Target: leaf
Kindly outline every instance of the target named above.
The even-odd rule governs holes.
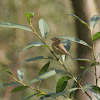
[[[94,95],[96,98],[96,100],[100,100],[100,87],[86,83],[85,84],[84,88],[83,86],[82,89],[84,91],[88,90],[87,89],[94,93]]]
[[[91,67],[97,65],[99,66],[100,64],[99,62],[94,62],[96,63],[93,63],[89,66]]]
[[[30,24],[30,18],[35,16],[35,12],[27,12],[25,13],[28,21]]]
[[[65,61],[66,57],[66,55],[62,55],[62,57],[63,63]]]
[[[53,70],[46,72],[36,77],[36,78],[31,81],[31,83],[35,83],[45,79],[50,77],[56,74],[58,74],[63,72],[65,71],[57,70]]]
[[[94,41],[100,38],[100,32],[97,32],[97,33],[93,35],[93,41]]]
[[[92,63],[94,62],[89,59],[86,59],[78,58],[76,59],[72,59],[68,61],[81,61],[92,62]]]
[[[80,18],[77,16],[73,14],[67,14],[73,16],[75,18],[83,24],[87,26],[88,27],[90,26]]]
[[[65,40],[62,42],[66,50],[69,51],[70,49],[71,44],[70,40]],[[62,57],[63,63],[66,59],[67,55],[62,55]]]
[[[12,93],[20,91],[25,89],[29,87],[27,86],[20,86],[15,88],[10,92]]]
[[[40,98],[39,100],[43,100],[48,97],[56,97],[64,95],[73,91],[77,90],[79,88],[73,88],[69,89],[65,91],[57,93],[50,93]]]
[[[20,80],[22,81],[24,74],[24,72],[20,70],[17,70],[17,73]]]
[[[28,100],[32,97],[38,94],[36,93],[34,94],[29,96],[21,100]]]
[[[92,49],[92,48],[89,44],[84,41],[73,37],[67,36],[57,36],[60,38],[67,39],[72,41],[86,46]]]
[[[0,87],[1,88],[5,87],[6,86],[18,85],[21,85],[21,83],[17,82],[12,82],[10,83],[5,83],[1,86]]]
[[[62,42],[67,51],[69,51],[71,46],[71,44],[70,40],[65,40]]]
[[[5,69],[1,69],[8,73],[14,78],[15,76],[9,71]]]
[[[94,93],[94,95],[96,98],[96,100],[100,100],[100,87],[96,86],[91,86],[93,87],[89,89],[90,91]]]
[[[38,57],[33,57],[29,59],[26,59],[25,62],[36,61],[36,60],[47,59],[53,59],[53,57],[50,57],[46,58],[43,56],[36,56]]]
[[[64,76],[60,78],[57,83],[56,89],[56,93],[61,92],[64,90],[67,84],[69,79],[73,79],[72,78],[68,76]]]
[[[48,63],[43,66],[39,73],[39,75],[40,75],[47,71],[49,67],[50,63],[49,61]]]
[[[45,45],[45,44],[41,42],[36,41],[34,42],[33,42],[24,47],[24,48],[20,54],[20,55],[28,49],[34,47],[42,46],[46,46],[47,47],[47,45]]]
[[[85,67],[81,66],[80,69],[87,69]]]
[[[86,83],[85,82],[85,86],[84,86],[80,89],[84,92],[87,90],[91,89],[93,85]]]
[[[46,38],[47,33],[49,32],[49,28],[47,23],[42,19],[40,19],[39,22],[39,27],[41,34],[43,38]]]
[[[21,24],[12,23],[4,22],[0,22],[0,26],[5,27],[12,28],[16,28],[26,30],[32,32],[31,28],[25,26]]]
[[[91,18],[90,23],[90,28],[93,30],[97,23],[100,18],[98,15],[95,15]]]

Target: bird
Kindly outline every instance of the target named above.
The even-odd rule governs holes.
[[[68,52],[65,48],[60,39],[56,37],[55,37],[51,39],[52,41],[52,47],[53,51],[57,54],[62,55],[64,54],[69,56],[69,57],[73,58]]]

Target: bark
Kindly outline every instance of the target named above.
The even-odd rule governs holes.
[[[90,18],[94,15],[98,15],[98,11],[96,6],[96,2],[95,1],[97,0],[91,0],[91,3],[90,0],[72,0],[72,2],[75,14],[76,15],[82,19],[89,24],[89,22]],[[87,42],[88,44],[92,45],[90,32],[88,28],[84,25],[78,21],[76,19],[76,24],[77,34],[78,38],[83,40]],[[93,54],[92,50],[88,48],[81,45],[78,45],[77,50],[78,58],[82,58],[93,59]],[[89,72],[88,72],[82,80],[81,83],[83,87],[84,83],[85,82],[90,83],[95,85],[95,78],[93,74]],[[89,97],[84,94],[80,91],[77,94],[77,100],[89,100]],[[90,63],[86,62],[78,62],[80,68],[80,66],[82,66],[89,67]],[[98,46],[100,48],[98,45],[99,45],[97,41],[95,44],[96,44],[95,46],[96,56],[99,49],[100,50],[99,48],[98,50]],[[93,32],[94,33],[99,31],[99,29],[97,25],[95,29]],[[88,91],[88,94],[91,95],[93,100],[94,100],[94,97],[92,93]],[[80,73],[81,75],[82,72],[79,68],[78,73]]]

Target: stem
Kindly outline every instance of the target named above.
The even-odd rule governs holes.
[[[58,59],[54,52],[48,47],[50,46],[47,46],[47,47],[54,56],[58,62],[62,65],[67,72],[72,78],[79,86],[81,89],[82,87],[81,85],[77,80],[69,71],[61,61],[59,60]],[[41,35],[38,35],[38,34],[31,23],[31,22],[30,20],[30,25],[33,31],[33,34],[34,32],[45,45],[46,45],[45,41],[39,36]],[[86,91],[85,93],[91,100],[92,100],[92,99]]]
[[[97,87],[97,82],[98,78],[97,80],[97,74],[96,63],[95,52],[94,48],[93,35],[92,31],[90,27],[88,27],[91,33],[92,42],[93,52],[94,61],[95,67],[95,73],[96,85]]]

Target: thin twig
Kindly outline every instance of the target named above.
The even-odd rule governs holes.
[[[93,53],[95,68],[95,72],[96,84],[97,87],[97,79],[98,81],[97,77],[97,73],[96,64],[96,60],[94,47],[93,36],[93,35],[92,31],[90,27],[88,27],[90,31],[92,40]]]

